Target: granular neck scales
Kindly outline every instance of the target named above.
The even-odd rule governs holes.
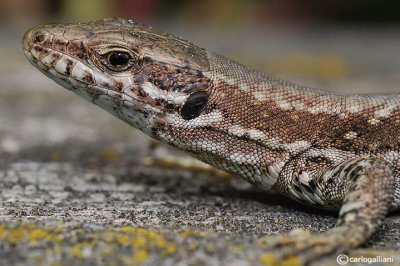
[[[399,152],[400,148],[400,95],[356,95],[344,96],[304,87],[269,77],[224,57],[207,51],[187,41],[128,20],[118,19],[107,19],[95,22],[76,24],[52,24],[35,27],[26,33],[23,40],[25,53],[29,61],[46,75],[61,85],[106,110],[115,116],[156,139],[174,146],[216,167],[240,176],[252,183],[266,189],[274,189],[300,202],[320,208],[331,209],[340,209],[338,226],[325,234],[326,242],[322,251],[309,248],[302,261],[307,262],[340,249],[348,250],[364,242],[376,229],[390,208],[394,209],[400,206]],[[301,245],[295,245],[279,253],[279,247],[272,247],[282,258],[297,254],[321,240],[318,235],[304,239]],[[290,236],[281,236],[283,242]],[[348,239],[348,234],[354,235],[353,239]],[[328,237],[338,238],[332,242]]]

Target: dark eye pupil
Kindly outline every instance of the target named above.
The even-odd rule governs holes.
[[[206,108],[209,96],[209,94],[205,92],[198,92],[193,94],[187,99],[182,108],[181,111],[182,118],[186,120],[190,120],[195,118],[199,116]]]
[[[129,54],[128,53],[120,52],[112,52],[109,56],[109,63],[115,67],[117,67],[126,66],[129,62],[131,58]]]

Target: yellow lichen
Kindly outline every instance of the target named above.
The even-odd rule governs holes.
[[[46,238],[48,233],[43,230],[35,229],[29,232],[28,233],[28,240],[32,243],[37,243],[37,241],[42,240],[45,238]]]
[[[167,244],[165,239],[160,237],[156,239],[155,242],[155,243],[157,247],[163,249],[161,248],[165,248]]]
[[[25,230],[23,228],[19,227],[10,230],[8,236],[8,240],[10,243],[15,245],[23,239],[24,239],[25,235]]]
[[[189,236],[198,237],[202,237],[202,234],[200,232],[191,230],[189,229],[185,229],[181,234],[181,239],[184,239],[188,237]]]
[[[233,245],[235,246],[231,246],[230,248],[232,251],[233,252],[237,254],[243,253],[242,252],[244,248],[243,245]]]
[[[152,240],[156,239],[158,236],[157,232],[150,230],[148,232],[148,238]]]
[[[61,240],[58,233],[56,233],[52,232],[49,228],[38,229],[30,228],[26,230],[27,238],[31,245],[38,245],[40,241],[50,242],[53,243],[57,243],[61,242]]]
[[[109,231],[105,232],[102,236],[102,240],[105,242],[110,243],[114,242],[115,238],[115,232]]]
[[[145,238],[141,236],[136,236],[138,237],[134,237],[132,240],[132,243],[134,247],[139,248],[143,248],[141,247],[145,246],[146,242],[146,239]]]
[[[124,227],[121,227],[117,230],[125,233],[136,234],[137,232],[137,228],[130,226],[122,226]]]
[[[118,160],[120,155],[114,150],[110,149],[106,149],[102,151],[99,154],[101,158],[107,161],[114,161]]]
[[[143,235],[147,235],[147,231],[148,233],[147,229],[143,228],[136,228],[136,234]]]
[[[84,251],[92,249],[93,243],[87,242],[83,242],[81,243],[76,244],[72,246],[71,245],[70,251],[73,256],[77,258],[83,258],[87,256]]]
[[[267,244],[270,238],[266,237],[262,237],[258,239],[258,245],[260,248],[264,248]]]
[[[0,225],[0,239],[4,239],[5,235],[5,231],[4,226]]]
[[[71,246],[70,250],[72,255],[77,258],[83,258],[83,255],[81,250],[81,246],[78,244],[76,245]]]
[[[194,242],[193,242],[188,245],[188,249],[192,251],[198,249],[199,245],[198,243]]]
[[[59,266],[63,265],[61,261],[54,261],[50,263],[50,266]]]
[[[294,266],[298,266],[302,265],[302,264],[299,258],[294,256],[292,256],[284,260],[282,260],[281,265]]]
[[[112,247],[109,247],[105,248],[100,251],[100,255],[103,257],[106,257],[112,255],[115,251],[116,250]]]
[[[176,253],[176,244],[174,243],[169,243],[164,249],[162,252],[163,257],[164,256],[168,256],[172,254]]]
[[[269,266],[273,265],[277,265],[277,261],[275,257],[271,254],[264,254],[259,257],[260,264],[262,265]]]
[[[118,244],[120,245],[124,245],[124,246],[129,244],[130,242],[130,238],[127,234],[123,234],[119,233],[120,234],[117,234],[115,238]]]
[[[8,242],[13,245],[26,244],[33,247],[44,246],[44,254],[34,259],[38,261],[42,258],[46,258],[46,264],[62,264],[62,259],[66,253],[76,259],[82,259],[97,254],[104,259],[113,257],[113,261],[118,261],[116,265],[120,264],[131,265],[139,265],[148,260],[149,252],[155,252],[163,256],[168,256],[177,252],[177,244],[166,237],[170,233],[131,226],[116,227],[111,229],[92,232],[82,228],[64,228],[59,226],[49,227],[31,224],[21,224],[16,226],[0,225],[0,239]],[[172,233],[176,236],[182,237],[193,236],[202,236],[199,232],[188,229],[181,233]],[[115,258],[117,249],[116,245],[131,247],[131,253],[124,255],[120,254]],[[211,252],[215,249],[209,246],[208,250]],[[82,236],[86,237],[83,240]]]
[[[135,262],[139,264],[144,263],[148,258],[148,254],[146,250],[144,250],[138,249],[140,250],[136,250],[132,256],[132,260]]]
[[[270,252],[259,257],[259,260],[261,265],[270,266],[300,266],[301,264],[301,262],[299,258],[293,256],[283,260],[279,260],[272,254]]]

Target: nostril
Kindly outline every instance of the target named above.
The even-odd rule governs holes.
[[[45,39],[45,34],[39,31],[40,32],[35,32],[32,37],[33,42],[36,43],[42,43]]]
[[[51,36],[52,36],[49,31],[41,26],[37,26],[28,30],[24,35],[22,41],[24,50],[30,51],[32,48],[38,49],[51,46]]]

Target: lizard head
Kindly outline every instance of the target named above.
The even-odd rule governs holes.
[[[209,68],[205,50],[182,39],[163,33],[153,31],[150,27],[136,23],[130,20],[118,19],[107,19],[99,21],[76,24],[50,24],[38,26],[29,30],[23,38],[23,45],[25,54],[29,61],[42,72],[59,84],[101,107],[133,126],[154,137],[163,132],[168,131],[172,124],[187,123],[207,113],[207,105],[210,94],[210,80],[205,75]]]

